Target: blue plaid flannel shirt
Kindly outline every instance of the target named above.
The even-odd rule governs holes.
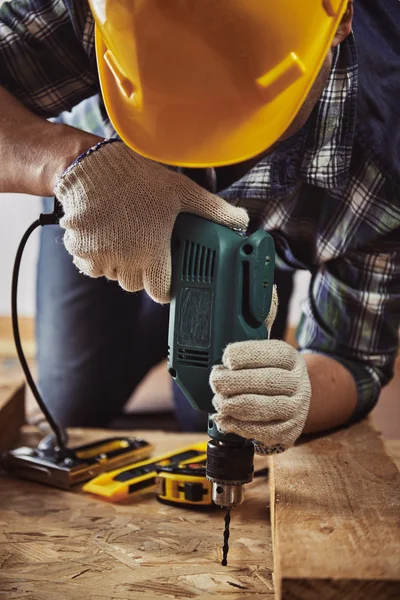
[[[263,159],[243,177],[220,194],[229,201],[244,206],[250,214],[252,228],[265,228],[274,236],[280,267],[290,269],[308,269],[312,274],[308,296],[302,308],[302,317],[298,330],[298,343],[302,352],[327,355],[345,366],[353,376],[358,390],[358,403],[353,419],[358,419],[367,413],[377,401],[381,387],[390,380],[397,351],[400,314],[400,190],[382,172],[356,135],[358,70],[355,42],[352,34],[335,52],[331,76],[321,98],[305,126],[296,134]],[[94,24],[86,0],[13,0],[0,8],[0,83],[35,113],[51,119],[99,92],[94,47]],[[112,131],[104,112],[100,114],[97,98],[83,103],[74,118],[74,124],[110,136]]]

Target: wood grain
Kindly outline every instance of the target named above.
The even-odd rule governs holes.
[[[25,387],[21,377],[16,381],[0,381],[0,452],[11,449],[18,441],[20,434],[20,430],[25,421],[25,403],[24,399]]]
[[[155,600],[161,598],[241,599],[272,598],[274,594],[271,575],[272,555],[268,501],[268,488],[266,480],[257,480],[248,487],[246,502],[232,514],[231,545],[228,568],[220,566],[223,519],[222,511],[207,513],[180,509],[159,504],[150,492],[118,506],[82,493],[64,492],[36,484],[3,477],[0,481],[0,596],[12,600],[22,598],[32,600],[126,600],[130,599]],[[151,431],[139,434],[156,444],[156,451],[161,453],[204,438],[194,434],[170,434]],[[71,432],[72,444],[98,439],[114,432],[76,430]],[[23,443],[36,443],[35,435],[31,433]]]
[[[380,437],[369,421],[365,421],[346,429],[308,441],[274,458],[270,483],[275,572],[276,597],[286,600],[374,599],[400,599],[400,473],[385,451]]]
[[[17,357],[12,329],[11,316],[0,316],[0,357],[4,358]],[[19,324],[21,337],[25,354],[27,358],[33,358],[35,355],[34,317],[19,316],[18,320]]]
[[[384,445],[387,453],[392,459],[396,465],[399,470],[400,470],[400,439],[390,440],[386,440],[385,438],[384,443]]]

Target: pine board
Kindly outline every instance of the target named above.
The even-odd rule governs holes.
[[[270,481],[272,514],[271,515],[277,597],[286,600],[331,600],[400,599],[400,475],[395,465],[385,452],[381,438],[368,420],[351,427],[308,441],[273,459],[273,473]]]
[[[220,566],[223,519],[223,512],[207,513],[183,510],[159,504],[151,494],[145,494],[125,504],[114,505],[82,493],[64,492],[29,482],[18,481],[2,477],[0,481],[0,598],[38,600],[117,600],[174,598],[237,600],[273,598],[272,575],[272,552],[269,519],[268,487],[265,479],[256,481],[248,487],[246,502],[232,514],[231,547],[228,567]],[[163,452],[203,439],[200,435],[168,433],[150,431],[134,433],[156,444],[157,452]],[[114,434],[109,431],[74,430],[71,436],[73,444]],[[33,443],[32,437],[24,442]]]
[[[0,379],[0,452],[7,450],[12,448],[14,444],[19,440],[20,430],[25,421],[25,402],[24,398],[25,392],[25,387],[20,376],[17,381],[13,380],[8,381],[4,378]]]
[[[396,465],[399,470],[400,470],[400,439],[396,439],[394,440],[384,440],[385,449],[388,454],[392,459]]]

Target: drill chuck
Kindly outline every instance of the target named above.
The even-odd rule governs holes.
[[[244,484],[251,482],[253,478],[254,468],[253,464],[254,452],[254,448],[253,443],[245,440],[236,442],[227,442],[215,440],[210,440],[207,449],[207,460],[206,473],[207,477],[213,484],[213,501],[218,505],[222,507],[231,508],[242,503],[244,498]]]
[[[243,503],[244,497],[244,486],[241,484],[229,485],[231,484],[224,484],[213,482],[212,487],[212,499],[214,503],[221,507],[230,509]]]

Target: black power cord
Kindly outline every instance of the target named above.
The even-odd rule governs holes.
[[[55,197],[53,213],[41,214],[39,218],[30,225],[21,239],[15,258],[12,277],[11,296],[11,311],[13,334],[18,357],[24,373],[27,382],[38,404],[50,426],[56,438],[57,445],[59,450],[66,450],[67,437],[65,432],[56,421],[46,406],[35,383],[31,373],[22,348],[18,319],[17,301],[18,283],[20,266],[23,253],[26,244],[32,232],[40,226],[58,224],[63,213],[61,205]]]

